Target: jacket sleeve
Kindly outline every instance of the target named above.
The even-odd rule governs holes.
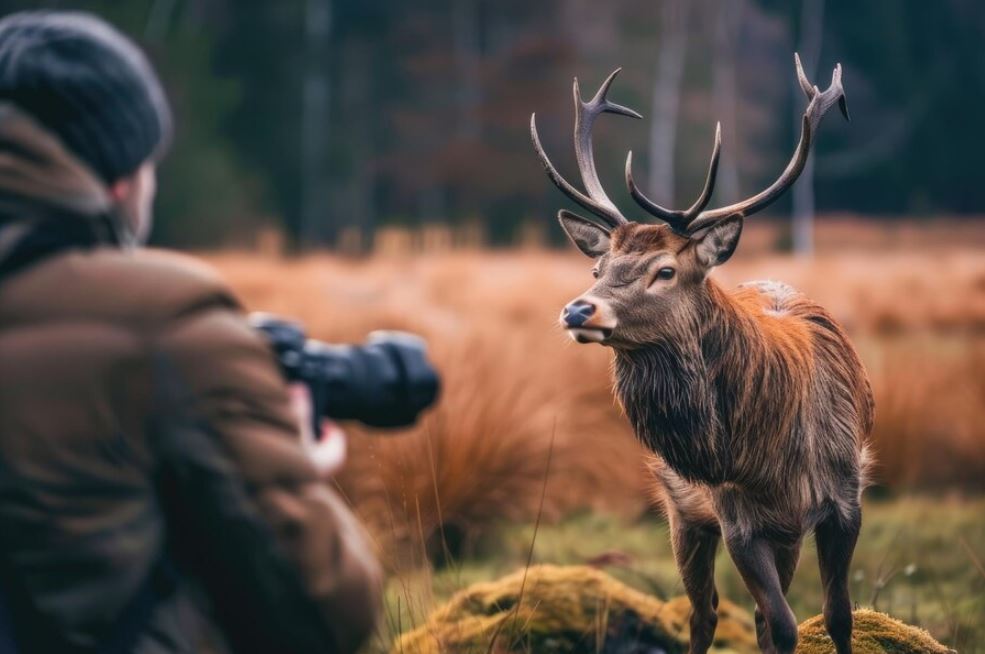
[[[203,582],[221,628],[237,652],[353,652],[372,631],[380,602],[381,575],[362,529],[341,499],[319,476],[299,444],[297,424],[289,406],[285,385],[268,346],[248,324],[229,295],[220,294],[192,306],[157,330],[151,354],[155,394],[152,439],[158,462],[160,492],[178,557]]]

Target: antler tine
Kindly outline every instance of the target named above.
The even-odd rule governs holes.
[[[683,211],[667,209],[653,202],[638,188],[632,174],[632,150],[628,153],[625,170],[625,175],[627,186],[631,195],[641,207],[655,217],[667,223],[674,231],[684,235],[688,233],[689,223],[707,206],[714,189],[721,150],[721,122],[716,124],[715,142],[704,186],[699,196],[692,206]]]
[[[815,89],[814,85],[810,83],[803,69],[799,53],[794,52],[796,72],[799,84],[806,96],[808,101],[812,100],[815,94]]]
[[[847,100],[842,87],[841,82],[842,69],[840,63],[837,63],[833,72],[831,84],[828,89],[837,88],[840,92],[838,99],[839,108],[846,120],[851,121],[847,106]],[[818,88],[810,83],[803,69],[799,55],[799,53],[795,53],[795,63],[798,81],[808,100],[812,100],[818,92]],[[827,110],[830,104],[821,110],[822,115]]]
[[[638,188],[632,173],[632,151],[628,151],[625,167],[625,178],[628,190],[637,204],[652,215],[668,224],[674,231],[682,234],[686,233],[688,220],[684,212],[665,208],[652,201]]]
[[[803,116],[800,140],[791,160],[776,181],[760,193],[735,204],[701,212],[688,227],[689,233],[693,233],[729,216],[736,215],[749,216],[761,210],[779,198],[796,180],[802,172],[807,160],[816,130],[824,115],[831,106],[838,103],[845,118],[849,119],[846,100],[841,80],[842,70],[840,64],[835,66],[830,86],[823,93],[815,86],[811,85],[803,72],[799,57],[795,54],[795,63],[800,86],[810,100]]]
[[[590,198],[606,208],[622,223],[628,222],[604,191],[597,173],[594,157],[592,138],[592,131],[596,119],[603,113],[612,113],[640,119],[641,115],[633,110],[609,101],[606,96],[621,68],[617,68],[605,79],[592,99],[585,103],[581,97],[578,79],[574,79],[572,92],[576,115],[574,127],[575,155],[584,185]]]
[[[619,224],[610,214],[608,209],[599,205],[564,179],[550,161],[540,141],[536,125],[536,115],[532,113],[530,128],[533,145],[549,178],[565,195],[600,218],[606,227],[613,228]]]
[[[710,200],[713,192],[716,180],[722,144],[721,131],[721,123],[717,121],[716,125],[715,140],[704,187],[698,198],[692,206],[685,212],[689,222],[695,218],[706,207]]]
[[[606,96],[615,78],[622,69],[616,69],[606,78],[593,98],[587,103],[582,100],[577,77],[573,82],[573,91],[575,110],[574,139],[576,159],[580,174],[588,195],[576,189],[560,175],[547,156],[541,144],[535,123],[535,114],[531,116],[531,137],[538,155],[549,177],[556,186],[570,198],[600,218],[608,227],[613,228],[628,221],[606,194],[599,179],[594,160],[591,132],[596,118],[603,113],[614,113],[636,118],[643,118],[640,114],[626,107],[609,101]]]
[[[609,101],[606,96],[618,74],[622,71],[621,67],[614,70],[603,82],[593,98],[588,103],[584,103],[581,99],[578,81],[576,76],[573,83],[574,100],[587,108],[592,107],[592,108],[599,107],[598,113],[610,112],[638,119],[642,119],[642,115],[630,108]]]

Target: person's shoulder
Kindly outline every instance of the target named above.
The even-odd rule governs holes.
[[[58,326],[59,333],[84,334],[94,329],[102,333],[116,333],[121,340],[157,338],[208,327],[212,341],[235,340],[245,331],[241,305],[222,278],[208,265],[189,256],[155,250],[99,248],[69,252],[51,257],[21,271],[0,283],[0,336],[18,329],[36,330],[43,326]],[[86,326],[85,330],[63,330],[66,325]]]
[[[84,255],[85,263],[94,273],[108,275],[122,282],[121,278],[125,278],[129,284],[153,286],[159,288],[167,286],[178,288],[190,287],[195,288],[228,288],[215,269],[203,261],[192,256],[172,251],[149,248],[126,250],[103,248]]]
[[[170,316],[181,315],[212,304],[239,306],[230,288],[213,267],[194,257],[170,251],[151,249],[125,251],[105,249],[90,253],[83,263],[87,275],[94,284],[105,286],[118,303],[138,309],[143,316],[150,319],[164,319]]]
[[[128,327],[150,327],[212,308],[239,311],[239,305],[229,287],[210,265],[186,255],[151,249],[122,250],[111,248],[99,248],[92,250],[81,250],[53,257],[20,273],[0,286],[0,323],[32,324],[82,320]]]

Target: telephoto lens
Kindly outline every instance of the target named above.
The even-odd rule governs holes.
[[[439,375],[428,359],[426,342],[417,335],[396,331],[373,331],[364,344],[329,344],[307,338],[300,324],[265,314],[252,314],[249,322],[268,338],[284,375],[290,381],[302,382],[310,388],[314,410],[315,434],[319,433],[320,420],[324,417],[340,420],[356,420],[372,427],[385,428],[405,427],[414,424],[421,413],[435,402],[440,389]]]

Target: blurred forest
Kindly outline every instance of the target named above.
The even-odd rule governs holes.
[[[162,168],[155,240],[160,244],[195,247],[251,243],[259,227],[278,228],[294,243],[309,246],[334,245],[345,233],[356,250],[378,226],[473,225],[493,243],[512,242],[522,224],[550,226],[562,198],[544,177],[528,140],[529,113],[536,111],[545,145],[563,171],[575,179],[571,144],[570,80],[578,75],[588,95],[613,67],[625,67],[611,97],[644,113],[643,122],[608,116],[595,131],[600,169],[609,189],[620,192],[625,151],[633,149],[650,195],[664,204],[688,205],[703,177],[717,119],[723,122],[724,150],[717,202],[727,202],[762,189],[780,171],[793,149],[805,100],[795,83],[792,52],[800,51],[810,78],[823,89],[835,63],[841,61],[853,123],[846,125],[833,115],[825,123],[810,178],[771,210],[775,216],[843,213],[922,217],[983,213],[985,188],[981,180],[981,107],[985,105],[985,62],[980,45],[985,29],[985,5],[980,0],[829,2],[822,0],[687,0],[595,2],[588,0],[415,0],[277,0],[92,0],[37,2],[0,0],[2,12],[31,8],[78,8],[100,13],[145,46],[166,81],[178,119],[177,142]]]

